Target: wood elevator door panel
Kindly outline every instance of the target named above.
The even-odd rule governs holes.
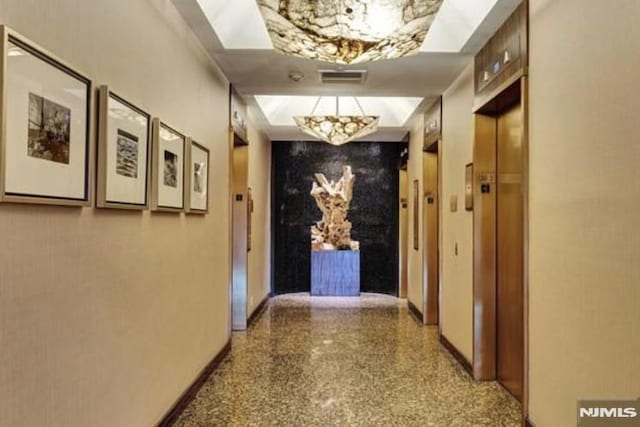
[[[423,273],[425,302],[424,300],[424,320],[427,325],[437,325],[439,321],[439,281],[438,218],[439,213],[438,176],[438,153],[427,152],[423,154],[424,176],[424,221],[425,233],[424,256]]]
[[[399,170],[399,194],[400,198],[399,203],[399,264],[399,287],[398,298],[407,298],[408,282],[408,256],[409,252],[408,227],[409,216],[408,215],[408,186],[407,170]]]
[[[233,159],[233,178],[232,233],[233,237],[232,256],[233,265],[232,276],[232,330],[246,330],[248,317],[247,310],[248,277],[247,224],[248,217],[247,213],[248,173],[248,145],[234,147],[232,153]]]
[[[497,378],[521,403],[523,396],[524,366],[524,321],[523,317],[524,305],[523,282],[523,235],[524,229],[523,200],[522,122],[522,111],[520,104],[500,116],[497,121],[497,258]]]

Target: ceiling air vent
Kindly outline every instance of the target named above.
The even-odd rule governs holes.
[[[350,70],[346,71],[332,70],[319,70],[321,82],[324,83],[341,83],[362,84],[366,80],[367,72],[366,70]]]

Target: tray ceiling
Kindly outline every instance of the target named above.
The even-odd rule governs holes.
[[[472,62],[473,56],[519,4],[521,0],[444,0],[431,25],[417,54],[395,59],[344,65],[279,54],[274,48],[256,0],[171,0],[212,57],[218,64],[229,80],[249,104],[258,106],[265,116],[261,118],[268,133],[274,139],[302,139],[302,133],[293,126],[283,124],[295,115],[307,115],[308,99],[317,100],[317,96],[357,96],[369,105],[364,109],[369,114],[376,114],[376,110],[387,110],[381,117],[381,130],[370,139],[391,138],[400,139],[407,133],[406,121],[420,104],[428,104],[445,91],[464,68]],[[322,83],[320,71],[328,69],[345,71],[362,70],[367,72],[366,81],[358,83]],[[288,106],[275,117],[265,109],[265,96],[272,96],[271,102],[278,100]],[[398,110],[388,107],[401,98],[413,99]],[[301,81],[295,82],[288,77],[293,72],[303,76]],[[410,106],[414,109],[407,115],[406,110]],[[284,116],[291,113],[291,117],[285,120]]]

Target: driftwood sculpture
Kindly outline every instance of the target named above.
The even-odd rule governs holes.
[[[319,173],[315,174],[316,181],[313,185],[311,193],[323,215],[323,219],[311,227],[312,250],[359,250],[359,242],[351,240],[350,232],[353,225],[346,219],[352,197],[355,178],[351,171],[351,166],[343,166],[343,175],[337,183],[327,180],[324,174]]]

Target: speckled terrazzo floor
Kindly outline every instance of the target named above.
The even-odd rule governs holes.
[[[366,294],[359,298],[313,298],[304,293],[273,298],[268,308],[247,333],[233,333],[232,352],[207,381],[194,400],[176,422],[177,426],[520,426],[519,407],[515,400],[497,384],[492,382],[476,383],[438,342],[437,328],[420,326],[408,313],[405,301],[386,296]]]

